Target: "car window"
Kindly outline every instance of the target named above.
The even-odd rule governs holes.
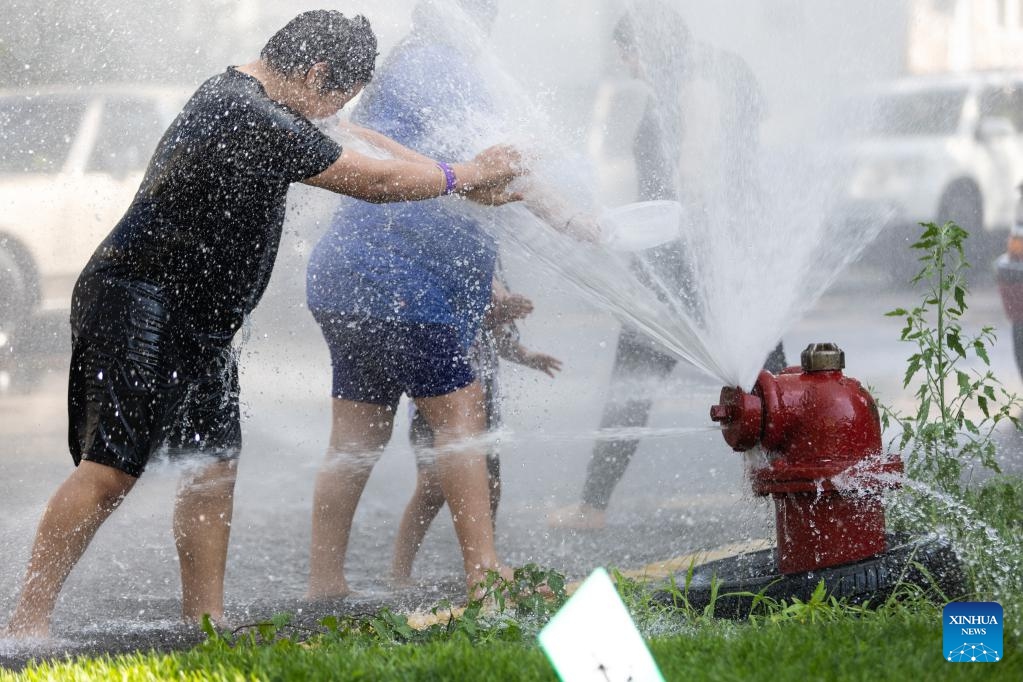
[[[64,164],[81,124],[88,101],[82,98],[51,96],[9,96],[0,98],[0,173],[51,173],[59,171]]]
[[[981,117],[999,117],[1007,119],[1013,124],[1016,130],[1023,130],[1023,112],[1019,111],[1020,97],[1017,89],[1009,86],[1003,87],[988,87],[982,92],[979,102],[980,113]]]
[[[157,100],[146,98],[121,98],[107,97],[104,103],[99,131],[87,165],[87,170],[118,175],[144,170],[161,136],[170,122],[166,107],[161,107]]]
[[[1011,91],[1009,97],[1010,102],[1008,115],[1017,131],[1023,131],[1023,84],[1016,83],[1011,86]]]
[[[877,136],[922,136],[951,135],[957,131],[967,91],[959,88],[949,88],[903,93],[884,93],[853,104],[848,119],[854,115],[859,118],[858,124],[853,123],[855,132],[862,135]]]

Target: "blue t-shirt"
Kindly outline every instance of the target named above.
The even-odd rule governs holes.
[[[309,309],[333,313],[361,315],[383,319],[455,325],[466,349],[474,339],[490,295],[496,249],[494,241],[475,221],[452,210],[457,197],[380,205],[346,198],[339,207],[328,231],[313,250],[306,276]],[[451,162],[462,160],[472,155],[470,133],[474,119],[487,115],[490,106],[480,75],[467,58],[455,48],[411,38],[396,49],[374,78],[351,118],[359,124],[377,131],[430,158]]]

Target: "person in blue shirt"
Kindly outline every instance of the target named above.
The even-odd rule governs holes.
[[[439,482],[452,514],[470,591],[492,570],[507,571],[499,563],[495,549],[484,448],[477,439],[487,431],[482,390],[469,361],[468,350],[478,332],[490,299],[496,252],[495,241],[476,221],[457,211],[448,199],[383,206],[352,200],[340,206],[328,231],[313,250],[308,268],[307,291],[309,308],[322,329],[332,360],[333,423],[326,461],[317,475],[314,494],[308,599],[341,597],[350,592],[343,569],[354,511],[373,467],[391,436],[395,409],[403,393],[412,399],[434,433]],[[352,122],[382,134],[431,159],[445,161],[461,158],[472,145],[473,120],[493,114],[485,80],[474,65],[474,45],[488,30],[496,14],[496,0],[457,0],[441,13],[436,2],[420,2],[413,11],[413,31],[392,51],[353,113]]]

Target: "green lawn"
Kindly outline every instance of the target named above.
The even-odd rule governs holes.
[[[652,640],[652,651],[667,680],[763,680],[771,682],[825,680],[1013,680],[1023,680],[1023,654],[1018,613],[1007,610],[1005,660],[991,664],[955,664],[942,660],[940,609],[922,607],[859,617],[841,616],[827,622],[788,620],[736,624],[704,619],[700,625],[683,626],[685,633]],[[495,641],[474,644],[464,636],[420,644],[388,644],[354,636],[327,638],[303,644],[287,640],[261,646],[247,641],[232,647],[219,643],[205,644],[191,651],[168,655],[138,655],[105,659],[91,659],[29,668],[18,674],[0,673],[0,680],[176,680],[557,680],[542,652],[527,638],[524,643]]]

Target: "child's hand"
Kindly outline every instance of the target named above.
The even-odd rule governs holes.
[[[600,243],[602,238],[602,231],[594,215],[587,214],[576,214],[568,219],[561,230],[565,234],[579,241],[594,244]]]
[[[523,195],[518,192],[509,191],[502,187],[479,186],[466,191],[461,192],[462,196],[476,203],[487,206],[498,206],[523,200]]]
[[[533,304],[531,300],[519,294],[508,294],[501,296],[496,295],[492,297],[488,320],[493,325],[505,324],[528,316],[533,310]]]
[[[523,365],[542,372],[552,378],[555,378],[555,372],[561,371],[562,364],[560,360],[551,356],[542,353],[534,352],[526,354],[523,358]]]

